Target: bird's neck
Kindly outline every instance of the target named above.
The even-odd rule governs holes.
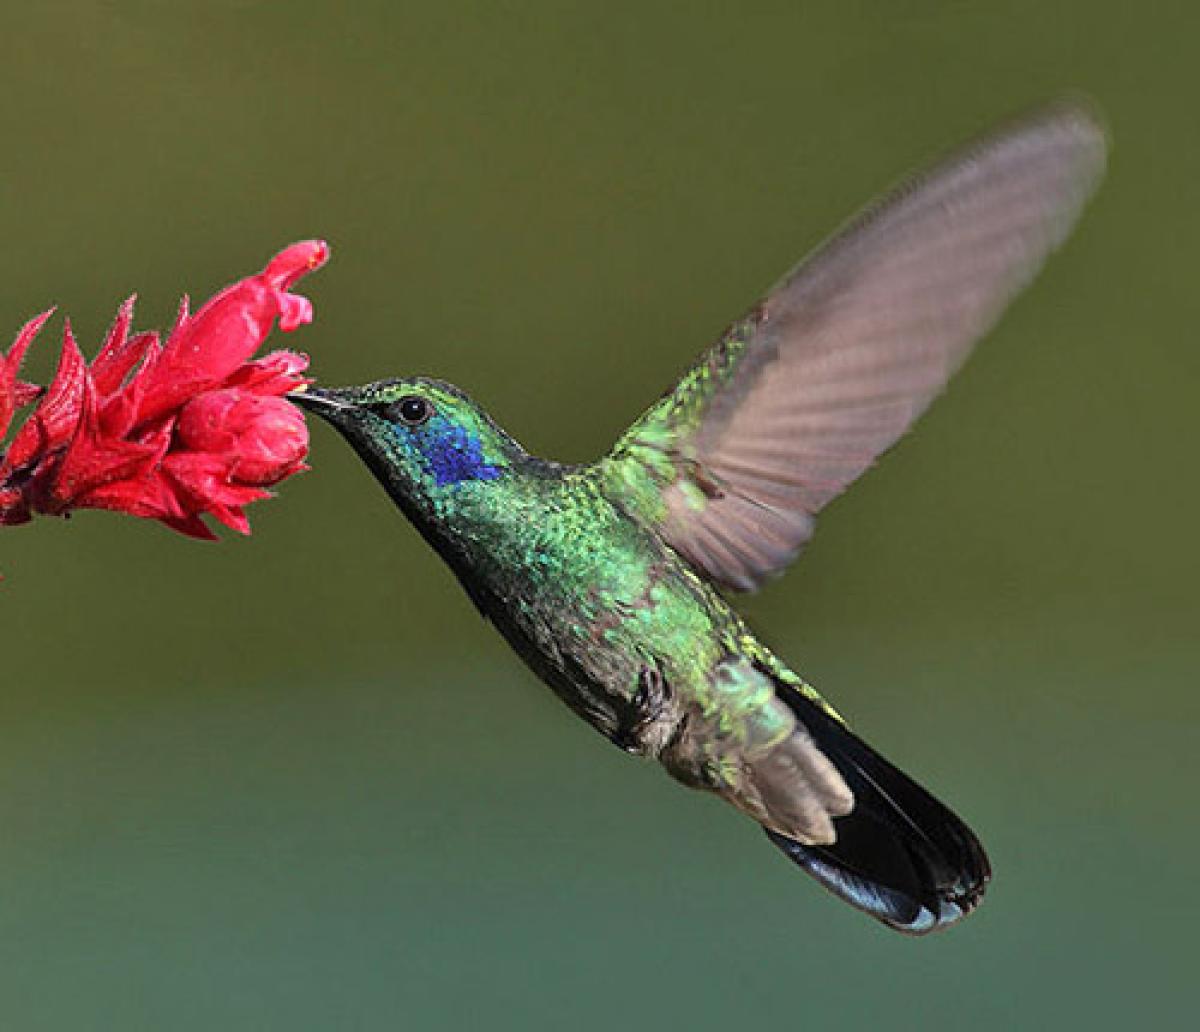
[[[449,486],[416,504],[393,495],[422,535],[454,571],[477,603],[480,590],[501,591],[512,589],[516,581],[528,575],[532,559],[540,550],[547,526],[572,505],[581,474],[578,468],[556,464],[522,453],[514,456],[502,475],[492,479],[466,480]]]

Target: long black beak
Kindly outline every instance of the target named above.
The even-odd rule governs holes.
[[[307,410],[335,424],[344,421],[356,407],[348,397],[350,391],[309,387],[288,394],[287,399]]]

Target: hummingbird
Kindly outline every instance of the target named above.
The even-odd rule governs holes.
[[[813,536],[816,516],[908,430],[1051,252],[1064,241],[1104,171],[1108,139],[1097,115],[1083,102],[1062,100],[992,131],[901,184],[829,237],[741,318],[595,463],[568,465],[531,455],[458,387],[421,375],[344,388],[308,387],[290,398],[327,421],[344,437],[405,516],[449,566],[474,604],[526,663],[570,708],[621,749],[658,762],[677,782],[719,796],[761,826],[772,844],[834,894],[896,930],[916,936],[951,925],[978,906],[992,873],[984,847],[959,817],[855,734],[840,714],[765,645],[730,604],[731,594],[752,591],[787,567]]]

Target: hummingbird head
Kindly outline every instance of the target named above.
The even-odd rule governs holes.
[[[457,500],[477,492],[480,485],[502,478],[525,452],[458,388],[440,381],[418,377],[379,381],[359,387],[333,389],[311,388],[289,395],[289,400],[325,419],[344,436],[406,514],[421,524],[452,514]]]

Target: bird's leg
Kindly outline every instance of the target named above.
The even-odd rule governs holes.
[[[662,736],[653,734],[651,730],[662,719],[673,694],[657,666],[642,666],[638,673],[637,687],[629,704],[626,718],[610,739],[617,745],[629,753],[643,754],[652,750],[652,740]]]

